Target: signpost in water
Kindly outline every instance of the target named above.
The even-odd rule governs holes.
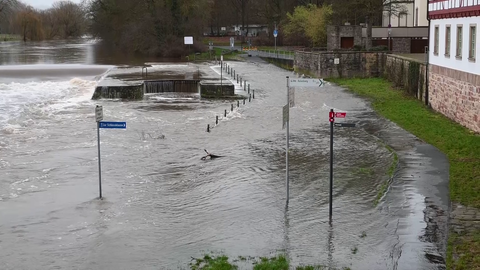
[[[355,127],[355,123],[335,123],[335,118],[346,118],[346,112],[335,112],[332,108],[329,113],[330,129],[330,184],[329,205],[329,221],[331,224],[332,220],[332,215],[333,209],[332,211],[333,199],[333,132],[334,126],[337,127]]]
[[[98,105],[97,105],[95,109],[95,114],[97,125],[97,133],[98,151],[98,155],[99,177],[99,198],[102,199],[102,192],[101,173],[101,164],[100,143],[100,128],[115,129],[126,129],[126,122],[102,122],[103,118],[103,107]]]
[[[286,149],[286,182],[287,196],[286,200],[287,206],[289,201],[289,158],[288,160],[289,154],[289,108],[295,106],[295,102],[294,87],[320,87],[324,86],[323,79],[301,79],[289,78],[287,75],[287,104],[283,108],[283,128],[287,128]]]

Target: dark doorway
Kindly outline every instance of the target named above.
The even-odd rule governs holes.
[[[425,51],[425,47],[428,46],[428,39],[411,39],[411,53],[424,53]]]
[[[341,48],[344,49],[349,49],[353,48],[354,44],[354,38],[352,37],[341,37]]]

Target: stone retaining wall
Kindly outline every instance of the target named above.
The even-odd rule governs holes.
[[[296,72],[320,78],[336,78],[340,77],[349,78],[360,77],[360,78],[384,76],[397,87],[405,90],[409,94],[425,102],[427,75],[426,64],[422,61],[381,52],[353,52],[349,51],[333,52],[296,52],[295,54],[294,67]],[[435,110],[475,132],[480,133],[480,75],[473,74],[433,65],[431,64],[428,72],[429,78],[428,104]]]
[[[386,59],[385,68],[383,74],[388,80],[392,82],[394,86],[404,89],[407,93],[415,97],[420,100],[425,101],[426,85],[426,63],[412,59],[390,54],[387,54]]]
[[[346,78],[359,77],[363,78],[368,77],[376,77],[383,73],[384,63],[385,53],[381,52],[364,52],[350,51],[328,52],[322,52],[318,53],[314,52],[303,52],[295,51],[294,70],[300,73],[309,73],[313,76],[325,78]]]

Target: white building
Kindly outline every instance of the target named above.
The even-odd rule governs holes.
[[[405,27],[424,26],[428,26],[427,15],[427,0],[392,0],[390,1],[384,1],[385,5],[383,13],[383,20],[382,27],[388,27],[389,23],[393,27]]]
[[[480,133],[480,39],[478,33],[478,27],[480,23],[480,0],[430,0],[428,14],[430,20],[429,65],[429,87],[428,94],[431,107],[472,130]]]

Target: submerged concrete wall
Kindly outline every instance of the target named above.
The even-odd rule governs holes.
[[[234,97],[235,95],[235,91],[234,85],[230,82],[226,80],[222,82],[218,81],[201,81],[200,84],[200,89],[201,97],[204,98],[213,98],[230,97]]]
[[[93,100],[102,99],[100,98],[116,99],[139,100],[143,99],[144,95],[144,87],[142,83],[137,85],[112,86],[97,86],[95,91],[92,97]]]
[[[199,93],[198,85],[200,80],[153,80],[149,81],[144,81],[145,93],[154,93],[175,92]]]

